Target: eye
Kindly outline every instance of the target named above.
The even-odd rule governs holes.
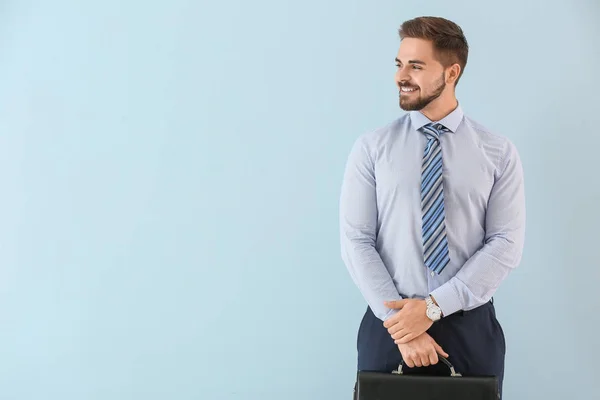
[[[421,66],[417,65],[413,65],[413,69],[417,70],[421,70],[422,68]]]

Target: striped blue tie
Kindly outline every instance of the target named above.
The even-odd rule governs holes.
[[[439,137],[442,133],[450,131],[440,123],[429,123],[421,129],[428,139],[424,152],[422,168],[421,193],[422,217],[423,252],[425,265],[433,271],[439,274],[447,265],[450,261],[446,233],[442,170],[442,150]]]

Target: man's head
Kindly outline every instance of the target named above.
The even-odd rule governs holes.
[[[461,28],[453,22],[440,17],[419,17],[403,23],[399,30],[401,41],[396,60],[397,69],[395,79],[400,91],[400,107],[404,110],[422,110],[433,102],[455,100],[454,89],[460,78],[466,65],[468,56],[468,44]]]

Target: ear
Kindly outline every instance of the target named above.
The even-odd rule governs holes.
[[[448,67],[446,76],[446,83],[449,84],[455,84],[460,74],[461,70],[461,68],[459,64],[456,63]]]

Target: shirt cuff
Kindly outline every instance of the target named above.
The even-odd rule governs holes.
[[[460,297],[451,281],[450,281],[436,289],[431,292],[431,294],[442,311],[444,317],[448,316],[462,309],[462,305],[460,299]]]

